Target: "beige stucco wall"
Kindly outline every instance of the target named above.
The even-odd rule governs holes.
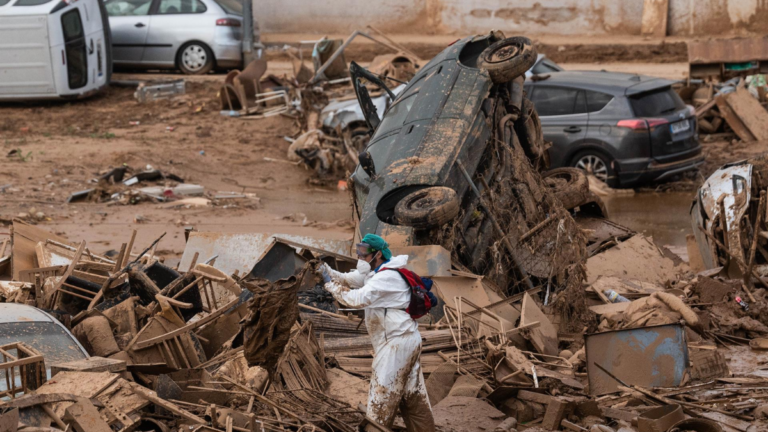
[[[508,33],[563,35],[635,35],[639,33],[644,0],[367,0],[255,0],[254,12],[263,32],[340,33],[362,28],[370,24],[392,33],[433,34],[461,34],[483,32],[493,29],[501,29]],[[713,36],[752,33],[768,33],[768,0],[669,0],[668,35],[709,35]]]

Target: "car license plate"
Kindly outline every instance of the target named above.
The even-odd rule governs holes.
[[[689,130],[690,126],[690,123],[688,119],[685,119],[675,123],[670,124],[672,134],[675,134]]]

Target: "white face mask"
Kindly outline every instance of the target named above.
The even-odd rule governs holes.
[[[370,272],[371,270],[371,264],[361,259],[360,258],[357,262],[357,271],[361,274],[366,274]]]

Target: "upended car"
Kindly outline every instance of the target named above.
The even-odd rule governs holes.
[[[354,203],[361,233],[379,233],[395,246],[440,244],[453,253],[454,262],[494,283],[506,295],[540,285],[557,289],[579,279],[574,264],[580,263],[585,254],[585,239],[561,201],[566,198],[591,212],[587,183],[581,171],[569,168],[550,174],[550,184],[540,175],[550,166],[536,110],[523,94],[524,74],[537,59],[536,51],[528,38],[520,37],[505,38],[500,31],[485,35],[463,38],[445,49],[421,69],[397,96],[390,94],[393,101],[380,118],[365,83],[387,89],[382,81],[354,63],[350,68],[353,84],[368,125],[374,131],[369,143],[360,156],[360,163],[351,177],[354,188]]]

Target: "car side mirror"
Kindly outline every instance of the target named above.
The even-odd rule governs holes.
[[[364,172],[372,179],[374,178],[376,174],[374,162],[372,157],[369,151],[363,150],[358,156],[360,165]]]

